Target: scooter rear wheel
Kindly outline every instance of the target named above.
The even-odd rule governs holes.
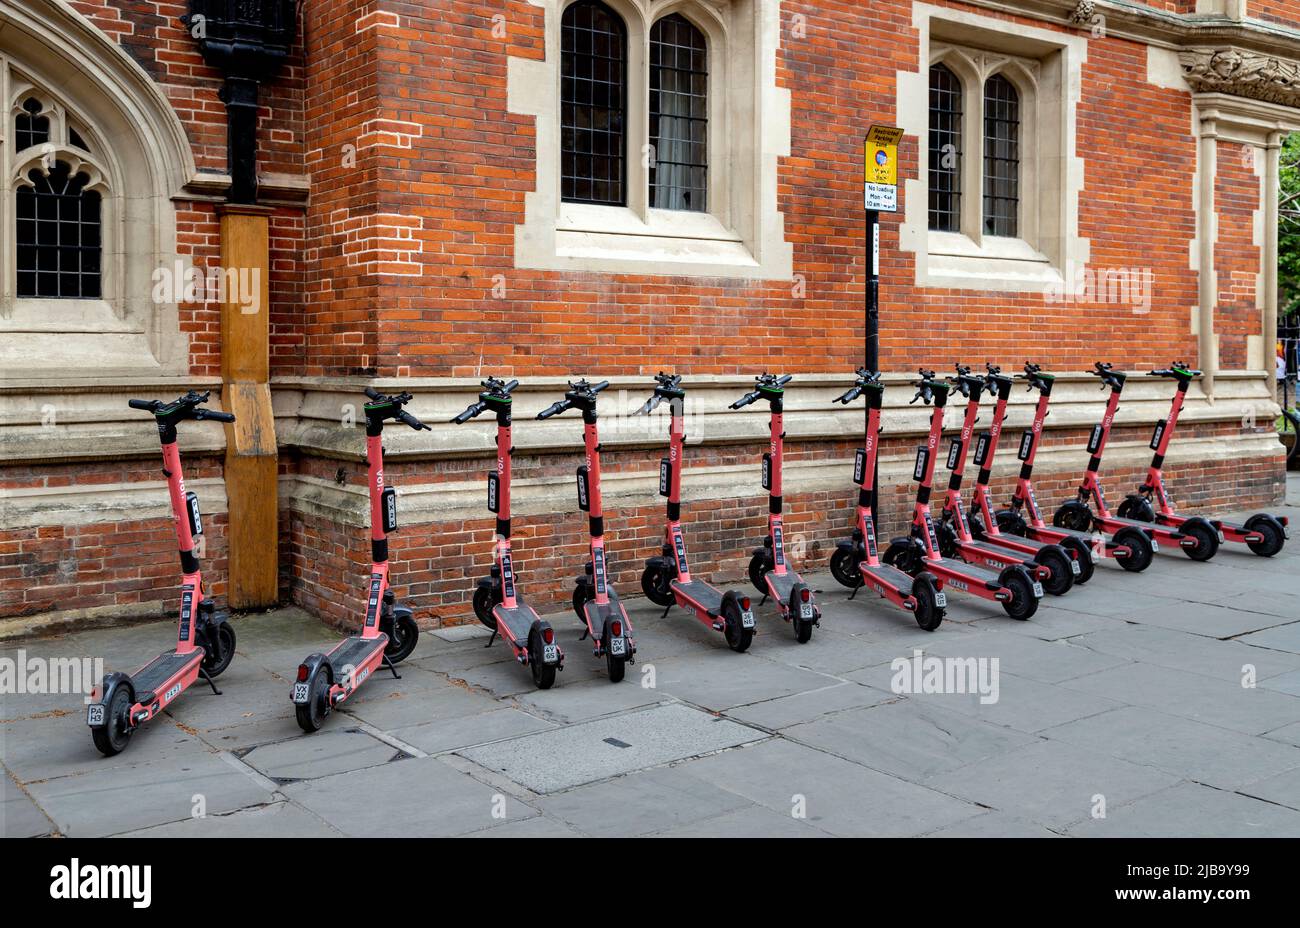
[[[933,582],[927,577],[917,577],[912,586],[912,595],[916,600],[917,604],[914,616],[920,628],[927,631],[933,631],[939,627],[946,615],[946,609],[937,606],[937,592]]]
[[[236,642],[236,636],[233,628],[226,621],[216,625],[217,647],[221,655],[220,660],[214,660],[211,652],[205,652],[202,664],[203,668],[210,678],[216,678],[228,668],[235,654]]]
[[[1189,521],[1180,528],[1185,535],[1191,535],[1196,540],[1196,546],[1190,549],[1183,548],[1184,553],[1194,561],[1202,562],[1207,561],[1214,557],[1219,548],[1219,541],[1217,532],[1211,527],[1205,524],[1193,521]]]
[[[862,586],[864,582],[859,566],[861,560],[858,551],[852,547],[837,547],[830,559],[830,569],[835,581],[848,588],[855,589]]]
[[[328,674],[323,670],[318,669],[312,679],[308,703],[295,705],[297,722],[304,732],[311,733],[319,730],[327,713],[327,703],[330,686]]]
[[[93,741],[97,749],[106,756],[115,756],[128,746],[133,730],[130,726],[128,714],[134,699],[128,686],[120,685],[115,691],[105,714],[105,726],[91,729]]]
[[[802,601],[801,589],[806,589],[806,584],[798,583],[792,588],[787,606],[791,623],[797,642],[803,644],[812,639],[814,620],[804,619],[800,616]]]
[[[1131,527],[1125,527],[1114,535],[1114,543],[1128,548],[1130,553],[1124,557],[1117,557],[1118,562],[1122,568],[1131,572],[1141,572],[1151,565],[1154,555],[1150,539],[1142,530]]]
[[[722,615],[724,622],[724,634],[730,648],[738,653],[743,653],[751,646],[753,635],[753,629],[742,627],[741,609],[734,599],[729,599],[722,605]]]
[[[1051,575],[1043,582],[1044,590],[1049,594],[1058,596],[1063,595],[1069,591],[1073,585],[1074,577],[1071,565],[1071,558],[1058,549],[1049,547],[1041,549],[1036,557],[1036,563],[1047,567]]]
[[[1002,603],[1004,609],[1010,617],[1019,621],[1026,621],[1036,613],[1038,606],[1038,599],[1034,594],[1032,583],[1027,571],[1022,568],[1014,568],[1002,576],[1002,583],[1012,592],[1012,598]]]
[[[1073,551],[1080,566],[1080,574],[1073,579],[1074,585],[1081,585],[1087,583],[1092,577],[1095,571],[1095,566],[1091,550],[1087,544],[1077,537],[1066,537],[1059,544],[1069,552]]]
[[[556,665],[548,665],[539,660],[530,660],[530,665],[532,669],[532,677],[535,685],[542,690],[550,689],[554,684],[556,677]]]
[[[1249,549],[1257,555],[1264,557],[1273,557],[1281,551],[1285,542],[1285,535],[1283,529],[1273,518],[1265,516],[1251,521],[1247,523],[1247,530],[1257,532],[1263,536],[1263,542],[1246,542]]]
[[[389,660],[395,664],[407,658],[415,649],[419,636],[419,627],[412,617],[403,614],[397,618],[393,625],[393,632],[384,652]]]

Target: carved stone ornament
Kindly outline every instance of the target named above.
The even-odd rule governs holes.
[[[1300,66],[1293,62],[1233,49],[1201,49],[1179,53],[1184,76],[1195,92],[1218,92],[1300,108]]]
[[[1095,11],[1095,4],[1094,0],[1080,0],[1068,18],[1068,22],[1075,25],[1087,25],[1091,24]]]

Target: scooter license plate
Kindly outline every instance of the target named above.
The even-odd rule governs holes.
[[[1071,568],[1073,575],[1077,576],[1081,574],[1081,568],[1079,562],[1076,560],[1071,560]]]
[[[559,659],[559,649],[558,645],[553,644],[543,645],[543,662],[547,664],[557,663]]]
[[[810,603],[801,603],[800,608],[800,615],[801,619],[812,619],[814,614],[813,605]]]
[[[935,595],[935,603],[937,607],[942,608],[946,607],[947,603],[946,596],[946,592],[938,591]]]
[[[1225,543],[1225,534],[1222,530],[1218,530],[1218,539],[1220,543]]]
[[[296,704],[306,704],[309,700],[309,683],[305,682],[295,682],[293,689],[293,702]]]
[[[94,727],[99,727],[105,725],[105,707],[101,704],[95,704],[87,707],[87,725]]]
[[[624,656],[626,653],[626,639],[622,637],[611,638],[610,647],[610,653],[614,656]]]
[[[1159,543],[1157,539],[1151,536],[1150,540],[1152,552],[1158,552],[1160,549]]]
[[[755,619],[752,611],[743,611],[741,617],[741,622],[742,628],[755,628]]]
[[[1036,598],[1041,598],[1044,594],[1044,590],[1041,582],[1033,582],[1033,592]]]

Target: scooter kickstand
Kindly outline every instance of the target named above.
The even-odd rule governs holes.
[[[401,675],[396,671],[395,666],[385,653],[382,659],[383,663],[392,673],[395,679],[401,679]]]
[[[204,668],[200,665],[199,673],[210,686],[215,695],[222,695],[222,691],[217,688],[213,679]]]
[[[849,601],[851,601],[856,597],[856,593],[863,587],[860,585],[855,587],[848,598]]]
[[[497,636],[497,630],[493,629],[488,642],[485,646],[485,648],[490,648],[494,642]]]
[[[764,593],[762,598],[759,604],[760,606],[765,604],[768,600],[768,594]]]
[[[669,605],[665,607],[663,613],[661,614],[661,618],[666,618],[669,614],[673,604],[669,604]]]

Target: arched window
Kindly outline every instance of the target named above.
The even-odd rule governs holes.
[[[961,82],[950,69],[941,63],[929,68],[929,230],[955,232],[961,229],[961,181],[963,94]]]
[[[650,203],[652,207],[703,212],[707,209],[708,164],[707,153],[708,119],[708,88],[707,45],[704,34],[680,14],[671,14],[655,22],[650,31],[649,85],[650,89],[649,139],[653,156],[649,169]]]
[[[21,299],[100,299],[103,294],[102,271],[102,199],[98,169],[80,160],[72,148],[88,153],[89,145],[71,122],[69,111],[36,91],[19,97],[12,113],[15,164],[14,217],[15,296]]]
[[[101,295],[101,196],[97,191],[85,189],[91,178],[81,170],[74,174],[70,165],[58,160],[49,173],[33,168],[28,175],[29,185],[20,186],[16,193],[16,233],[17,296],[63,299],[98,299]]]
[[[1018,234],[1020,151],[1020,98],[1015,86],[1003,75],[997,74],[986,80],[984,88],[984,188],[983,205],[984,231],[987,235],[1014,237]]]
[[[563,201],[609,205],[626,204],[626,27],[611,9],[597,0],[580,0],[564,10],[561,32],[561,193]]]

